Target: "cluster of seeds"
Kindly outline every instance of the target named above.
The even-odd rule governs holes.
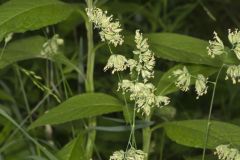
[[[148,39],[144,38],[142,34],[139,30],[136,30],[135,37],[136,48],[133,52],[135,59],[128,59],[124,56],[119,54],[111,54],[105,67],[103,71],[112,70],[112,74],[129,69],[131,77],[135,77],[136,78],[126,79],[120,80],[118,87],[118,91],[122,91],[123,95],[127,92],[130,93],[130,100],[135,101],[136,107],[136,111],[149,116],[153,107],[161,107],[170,103],[169,98],[165,96],[155,95],[155,86],[148,81],[152,78],[154,78],[154,73],[155,59],[154,54],[149,48]],[[102,41],[106,42],[115,46],[122,45],[123,41],[123,37],[120,33],[122,30],[119,21],[113,21],[113,16],[107,16],[107,11],[103,11],[98,8],[87,8],[86,11],[89,18],[90,22],[94,23],[95,27],[96,28],[100,29],[100,36]],[[114,152],[110,159],[111,160],[143,160],[146,155],[143,151],[134,149],[133,147],[125,152],[123,150]]]
[[[58,34],[55,34],[54,36],[43,44],[41,54],[43,56],[48,57],[58,54],[59,50],[59,46],[63,45],[64,44],[64,40],[60,38]]]
[[[197,95],[197,99],[201,96],[207,93],[207,88],[208,78],[204,77],[202,74],[198,74],[197,77],[192,76],[188,71],[186,67],[183,67],[183,69],[174,70],[173,75],[176,78],[175,85],[183,91],[185,92],[188,91],[191,83],[191,79],[194,78],[196,79],[195,84],[195,88]],[[213,40],[209,40],[209,46],[207,47],[208,53],[208,55],[214,58],[223,54],[226,53],[224,44],[223,43],[216,32],[212,33],[214,34]],[[234,31],[229,30],[228,35],[228,39],[232,46],[232,50],[238,59],[240,60],[240,33],[237,29]],[[227,71],[226,74],[226,80],[230,78],[232,80],[233,84],[235,84],[240,81],[240,65],[228,65]]]
[[[216,32],[214,32],[214,39],[213,41],[209,41],[209,46],[207,47],[208,51],[208,54],[213,58],[216,56],[223,55],[221,54],[225,53],[224,49],[224,45],[222,41],[218,36]],[[228,39],[232,46],[232,49],[231,49],[238,59],[240,60],[240,32],[236,29],[233,31],[232,32],[229,28],[228,35]],[[239,80],[240,74],[240,66],[234,65],[228,65],[228,68],[226,74],[226,80],[230,78],[231,79],[232,79],[233,84],[236,84],[238,82],[240,82]]]
[[[144,160],[145,156],[146,158],[146,153],[142,152],[144,151],[138,150],[136,149],[132,147],[133,148],[131,148],[125,152],[123,150],[117,151],[116,150],[110,158],[110,160]]]
[[[143,114],[149,115],[151,111],[152,107],[157,106],[157,107],[161,107],[166,105],[169,104],[170,101],[168,97],[164,96],[159,96],[154,94],[155,89],[156,90],[154,85],[151,83],[147,83],[135,82],[128,80],[123,80],[123,81],[119,83],[119,90],[122,89],[124,95],[127,92],[131,93],[130,94],[130,100],[134,100],[137,105],[137,110],[138,112],[142,111]]]
[[[233,84],[237,84],[235,83],[240,82],[240,78],[239,80],[240,76],[240,65],[236,66],[238,65],[232,65],[228,67],[226,74],[226,78],[224,79],[228,80],[229,78],[229,76],[232,80]]]
[[[174,71],[173,72],[173,76],[178,79],[176,79],[175,84],[179,89],[185,92],[187,92],[188,91],[191,84],[191,79],[194,78],[195,80],[195,88],[197,95],[197,99],[201,96],[207,93],[208,86],[207,88],[207,86],[208,78],[204,77],[202,74],[198,74],[197,77],[192,76],[189,72],[186,66],[184,66],[183,69],[178,69]]]
[[[216,32],[212,33],[214,34],[213,41],[210,40],[209,42],[209,46],[207,48],[208,52],[208,56],[209,54],[213,59],[216,55],[220,55],[224,53],[224,45],[222,41],[218,36]]]
[[[88,8],[87,7],[86,12],[89,18],[90,22],[94,23],[95,27],[101,30],[99,33],[102,41],[107,41],[107,42],[112,44],[116,47],[118,45],[122,45],[123,41],[123,37],[120,33],[122,30],[119,21],[113,21],[113,15],[107,16],[107,11],[103,11],[99,8]]]
[[[138,112],[142,111],[142,114],[150,115],[151,109],[156,106],[161,107],[166,105],[170,102],[169,98],[165,96],[155,95],[156,88],[152,83],[148,82],[150,78],[154,78],[154,71],[155,61],[154,54],[149,48],[146,37],[145,40],[139,30],[136,30],[135,38],[136,46],[136,50],[132,52],[138,56],[137,60],[133,59],[128,59],[122,55],[116,54],[112,54],[108,60],[107,64],[104,68],[104,70],[112,69],[113,75],[117,70],[117,72],[126,70],[128,67],[130,70],[130,75],[137,72],[137,79],[133,80],[123,79],[119,84],[118,90],[122,90],[123,94],[127,92],[130,93],[130,99],[136,102]],[[138,82],[141,78],[144,82]]]
[[[230,148],[229,145],[220,145],[216,147],[216,150],[214,154],[217,155],[219,160],[240,160],[240,155],[239,150],[234,148]]]

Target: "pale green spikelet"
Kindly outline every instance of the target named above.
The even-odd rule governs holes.
[[[111,155],[109,160],[124,160],[125,156],[125,152],[122,150],[118,151],[116,151],[112,154],[114,155]]]
[[[90,22],[93,22],[95,26],[95,28],[97,28],[101,30],[99,33],[102,41],[104,42],[106,41],[109,43],[113,44],[115,47],[119,45],[122,45],[124,41],[123,38],[123,37],[120,33],[122,30],[119,21],[113,21],[113,15],[107,16],[107,11],[104,11],[99,8],[86,8],[86,12]]]
[[[216,147],[216,152],[215,150],[214,154],[217,155],[219,160],[240,160],[240,155],[239,150],[234,148],[230,148],[230,146],[228,145],[220,145]]]
[[[224,45],[222,41],[218,36],[216,32],[214,32],[214,36],[212,42],[210,39],[209,44],[209,46],[207,48],[208,52],[208,56],[209,55],[213,58],[216,56],[220,55],[224,53]]]
[[[197,99],[201,96],[207,93],[208,86],[207,88],[207,86],[208,78],[205,78],[202,74],[198,74],[197,77],[195,84],[195,88],[197,95]]]
[[[183,69],[178,69],[174,71],[173,72],[173,76],[177,78],[176,82],[175,80],[175,85],[181,90],[185,92],[186,92],[190,89],[189,88],[191,81],[191,76],[187,68],[184,65]]]
[[[64,41],[64,40],[60,38],[58,34],[55,34],[53,37],[45,42],[42,47],[41,55],[46,57],[50,57],[54,55],[58,54],[59,50],[59,46],[63,45]]]
[[[144,158],[148,155],[141,150],[138,150],[132,147],[133,148],[131,148],[125,152],[123,150],[117,151],[114,152],[112,156],[111,155],[109,160],[144,160]]]
[[[123,81],[119,83],[119,89],[117,90],[122,90],[124,94],[127,92],[131,93],[130,94],[130,100],[134,100],[137,105],[137,110],[138,112],[142,111],[143,114],[149,115],[152,108],[156,106],[159,107],[165,106],[165,105],[169,104],[170,100],[168,97],[164,96],[158,96],[154,93],[156,89],[155,88],[153,84],[149,83],[145,83],[135,82],[128,80],[121,80]]]
[[[126,159],[129,160],[144,160],[144,158],[145,158],[147,154],[142,151],[143,150],[138,150],[132,147],[132,148],[129,149],[126,153]]]
[[[20,72],[21,71],[27,76],[30,78],[34,85],[42,91],[52,96],[56,99],[56,101],[60,103],[61,101],[57,95],[53,93],[53,91],[42,83],[40,82],[42,79],[43,78],[37,75],[36,74],[35,72],[27,70],[23,68],[20,68]]]
[[[149,79],[154,77],[154,70],[153,70],[155,65],[155,61],[154,54],[149,48],[149,46],[146,38],[143,38],[142,33],[140,33],[140,30],[136,30],[135,36],[136,48],[138,49],[132,52],[136,55],[138,55],[138,60],[135,68],[138,74],[141,75],[145,83],[146,82],[149,80]]]
[[[235,31],[231,31],[229,28],[228,37],[229,41],[232,45],[233,47],[232,51],[233,50],[237,58],[240,60],[240,33],[237,28],[236,30],[235,28]]]
[[[149,79],[154,77],[154,71],[155,61],[154,54],[149,48],[146,37],[145,40],[139,30],[136,30],[135,38],[136,46],[136,50],[132,52],[138,56],[136,60],[134,59],[128,59],[122,55],[117,54],[113,54],[110,56],[106,65],[104,68],[104,71],[112,69],[112,75],[116,72],[123,71],[129,68],[130,70],[130,76],[134,71],[138,75],[135,81],[126,80],[122,80],[119,84],[119,90],[121,89],[123,93],[130,92],[130,100],[135,101],[137,108],[135,109],[139,112],[142,111],[142,114],[150,115],[151,108],[155,106],[160,107],[169,104],[170,101],[168,97],[164,96],[156,96],[154,92],[156,89],[153,84],[147,83]],[[96,28],[101,28],[100,34],[103,41],[107,41],[110,43],[114,44],[114,46],[121,45],[123,41],[123,37],[119,34],[121,30],[118,22],[112,22],[112,16],[108,17],[107,15],[107,11],[103,12],[100,8],[95,8],[91,9],[87,8],[86,11],[90,21],[94,23]],[[140,78],[145,83],[138,82]],[[113,23],[115,27],[111,29],[112,23]]]
[[[228,31],[228,39],[229,41],[233,46],[237,44],[238,43],[240,43],[240,31],[239,33],[238,29],[236,29],[233,31],[232,32],[230,28]]]
[[[149,50],[149,46],[146,39],[143,38],[142,33],[138,30],[136,30],[135,41],[137,50],[133,51],[134,54],[138,56],[136,60],[132,59],[127,60],[124,56],[116,55],[111,55],[106,66],[105,66],[104,70],[111,68],[113,68],[112,74],[116,71],[122,71],[129,67],[130,71],[130,76],[134,72],[138,74],[136,80],[126,80],[128,79],[121,80],[118,85],[118,91],[121,90],[125,94],[126,92],[130,93],[130,100],[135,101],[136,105],[136,111],[149,116],[152,108],[155,107],[162,107],[169,104],[170,100],[167,96],[155,95],[156,88],[152,83],[148,82],[150,78],[154,78],[154,73],[153,68],[154,70],[155,62],[154,53]],[[142,84],[141,79],[143,82]]]
[[[178,78],[175,81],[175,85],[181,90],[185,92],[187,92],[188,91],[190,87],[192,77],[194,80],[195,78],[195,90],[197,94],[196,100],[197,99],[199,99],[199,97],[205,95],[203,94],[207,94],[207,90],[208,88],[207,84],[208,82],[208,78],[203,76],[202,74],[198,74],[197,77],[191,75],[186,66],[184,66],[183,69],[178,69],[174,71],[173,72],[173,77]]]
[[[128,59],[128,62],[127,63],[130,70],[130,74],[132,74],[134,69],[138,64],[138,62],[136,60],[132,59]]]
[[[240,65],[236,66],[238,65],[231,65],[229,66],[228,66],[226,74],[226,76],[225,80],[229,79],[230,77],[232,80],[233,84],[237,84],[235,83],[240,82]]]
[[[128,60],[126,59],[127,58],[121,55],[119,55],[113,54],[115,55],[111,55],[108,60],[107,64],[104,68],[104,72],[105,71],[111,68],[113,69],[112,72],[113,75],[115,73],[113,72],[119,71],[123,71],[127,69],[128,65],[127,62],[128,64]]]

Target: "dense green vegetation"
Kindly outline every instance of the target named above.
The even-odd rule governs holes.
[[[229,67],[239,64],[237,47],[240,46],[240,32],[238,39],[233,43],[228,39],[229,29],[233,31],[240,26],[240,20],[239,13],[240,1],[235,0],[178,0],[152,0],[146,1],[130,0],[67,0],[63,1],[55,0],[0,0],[0,39],[1,43],[0,58],[0,160],[91,160],[107,160],[116,151],[129,149],[129,145],[146,153],[145,160],[215,160],[219,157],[214,155],[217,145],[230,145],[226,147],[218,147],[217,154],[223,150],[224,156],[218,159],[230,160],[230,152],[234,159],[239,160],[240,154],[240,136],[239,83],[233,84],[232,79],[234,75],[237,81],[240,76],[240,70],[229,71]],[[129,93],[124,94],[118,91],[118,84],[122,78],[130,77],[131,80],[137,77],[136,73],[129,75],[129,71],[112,74],[104,69],[111,54],[121,54],[128,58],[139,59],[132,53],[137,48],[134,40],[135,32],[139,29],[144,38],[148,38],[149,49],[155,53],[154,77],[149,80],[157,89],[153,92],[158,96],[166,96],[170,98],[170,103],[165,106],[152,108],[149,115],[137,111],[136,105],[129,97]],[[124,39],[123,45],[116,46],[100,40],[99,30],[90,22],[85,8],[98,7],[107,12],[108,16],[113,15],[113,19],[120,22]],[[177,77],[174,71],[183,69],[185,66],[191,75],[191,86],[187,93],[182,91],[181,87],[177,87]],[[213,40],[215,30],[225,46],[223,53],[212,58],[208,54],[209,40]],[[195,86],[195,78],[200,74],[207,78],[207,93],[196,99]],[[226,73],[229,79],[226,81]]]

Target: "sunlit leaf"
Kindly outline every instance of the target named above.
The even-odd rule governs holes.
[[[29,30],[34,30],[50,25],[55,24],[66,19],[72,12],[73,10],[72,6],[57,0],[40,0],[36,1],[30,0],[11,0],[0,6],[0,42],[3,38],[3,37],[10,33],[22,33]]]
[[[43,115],[38,119],[31,125],[31,128],[44,125],[47,124],[58,124],[67,122],[75,120],[104,114],[121,111],[123,106],[121,102],[115,98],[109,95],[101,93],[86,93],[78,95],[77,95],[69,99],[62,103]]]
[[[237,60],[234,54],[223,54],[223,55],[212,58],[208,55],[207,50],[208,42],[200,39],[189,36],[179,34],[169,33],[152,33],[145,36],[149,38],[149,43],[150,47],[155,53],[156,56],[160,58],[166,59],[172,61],[187,63],[198,64],[202,64],[216,67],[218,66],[222,66],[223,63],[228,64],[238,64]]]
[[[167,136],[172,140],[179,144],[180,144],[191,147],[199,148],[203,148],[205,143],[206,131],[208,121],[204,120],[184,120],[186,121],[181,121],[165,123],[164,126]],[[230,144],[234,145],[239,146],[240,138],[240,127],[232,124],[218,121],[211,121],[208,137],[208,141],[206,146],[207,148],[211,148],[213,149],[219,145],[224,144]]]

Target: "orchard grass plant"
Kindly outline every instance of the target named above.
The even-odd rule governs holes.
[[[220,2],[199,0],[195,2],[191,1],[181,2],[171,0],[167,1],[150,1],[146,2],[114,0],[116,1],[92,0],[79,1],[41,0],[37,1],[27,0],[2,0],[0,6],[0,39],[1,43],[0,64],[0,160],[150,160],[240,160],[240,112],[239,108],[240,58],[240,38],[238,10],[240,2],[224,0]]]

